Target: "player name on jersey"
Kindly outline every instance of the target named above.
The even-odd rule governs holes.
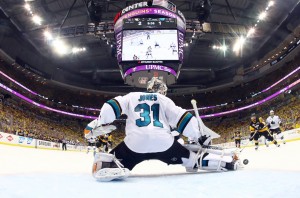
[[[143,95],[140,95],[140,98],[138,100],[139,102],[147,100],[150,101],[157,101],[157,95],[155,94],[147,94]]]

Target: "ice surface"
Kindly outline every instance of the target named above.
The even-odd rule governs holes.
[[[69,152],[45,150],[0,145],[0,197],[3,198],[54,198],[62,197],[66,198],[70,197],[74,198],[81,197],[149,197],[153,198],[162,197],[254,197],[300,197],[300,141],[294,141],[277,148],[272,144],[268,149],[264,146],[260,147],[256,152],[253,147],[247,148],[243,151],[242,157],[249,159],[249,163],[243,170],[237,171],[217,173],[202,172],[197,174],[184,174],[185,170],[180,166],[168,166],[158,161],[149,161],[139,164],[132,172],[133,176],[123,181],[105,182],[96,182],[90,173],[93,159],[92,153],[88,154],[80,152]]]

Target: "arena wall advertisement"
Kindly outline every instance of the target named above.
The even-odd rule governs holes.
[[[2,132],[0,132],[0,144],[4,144],[18,146],[28,147],[33,148],[48,149],[57,150],[61,150],[62,148],[61,144],[59,143],[41,140],[31,138],[20,136],[15,135]],[[76,151],[85,151],[86,149],[86,147],[85,146],[81,146],[71,145],[67,144],[67,150]]]
[[[15,135],[2,132],[0,132],[0,144],[5,144],[10,145],[27,147],[44,149],[61,150],[61,144],[42,140],[39,140],[31,138],[20,136]],[[295,129],[283,132],[284,137],[286,141],[289,141],[300,140],[300,128],[296,129]],[[71,145],[67,144],[67,150],[76,151],[86,151],[86,147],[85,146],[81,146]],[[219,144],[215,146],[222,146],[226,148],[231,148],[235,147],[235,143],[233,142],[227,142],[229,143]],[[241,141],[241,146],[253,146],[254,142],[253,141],[249,143],[249,139],[248,138]],[[259,141],[260,144],[264,144],[264,139],[260,138]],[[281,140],[279,140],[280,145],[281,144]]]
[[[30,147],[34,148],[36,146],[35,143],[35,139],[21,136],[19,136],[11,134],[0,132],[0,143],[15,145],[26,146],[26,147]]]

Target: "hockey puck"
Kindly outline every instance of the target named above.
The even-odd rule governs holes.
[[[249,161],[248,159],[244,159],[243,162],[244,165],[246,165],[250,162]]]

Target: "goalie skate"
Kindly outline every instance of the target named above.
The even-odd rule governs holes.
[[[98,181],[104,182],[108,181],[117,180],[122,180],[126,178],[130,175],[130,171],[126,168],[104,168],[99,170],[94,174],[94,178]]]

